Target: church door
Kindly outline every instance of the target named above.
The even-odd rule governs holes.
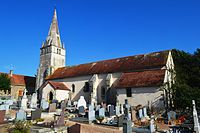
[[[49,101],[52,101],[53,99],[53,93],[51,91],[49,94]]]

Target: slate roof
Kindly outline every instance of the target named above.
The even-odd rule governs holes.
[[[73,77],[88,75],[105,73],[124,72],[131,72],[140,70],[144,70],[160,68],[166,65],[167,59],[169,53],[169,49],[165,51],[155,52],[147,54],[138,55],[119,58],[101,61],[84,64],[76,65],[78,66],[66,67],[58,68],[53,74],[46,78],[49,79],[57,79]]]
[[[161,86],[163,83],[164,82],[165,70],[157,69],[159,70],[155,70],[145,71],[135,72],[123,73],[119,79],[119,80],[115,82],[114,87],[116,88],[120,88],[143,87],[152,87]]]
[[[66,85],[60,82],[47,81],[49,82],[46,83],[48,83],[56,90],[66,90],[71,91]]]

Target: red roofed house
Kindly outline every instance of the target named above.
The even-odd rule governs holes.
[[[33,77],[22,75],[13,74],[13,73],[12,69],[8,75],[9,79],[10,77],[11,85],[11,97],[12,95],[15,99],[19,99],[17,98],[23,96],[24,89],[26,88],[27,90],[27,94],[29,95],[33,93],[34,93],[35,89],[35,85],[36,79],[37,78]]]

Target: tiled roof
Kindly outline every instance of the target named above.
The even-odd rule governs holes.
[[[163,83],[164,82],[165,70],[153,70],[149,71],[133,72],[127,73],[123,73],[119,79],[114,85],[115,88],[121,88],[138,87],[152,87],[161,86]]]
[[[11,85],[21,85],[29,87],[31,87],[35,88],[36,79],[37,78],[28,76],[20,75],[13,74],[11,78],[9,74],[9,76],[11,80]]]
[[[46,83],[48,83],[56,90],[66,90],[71,91],[66,85],[60,82],[47,81],[49,82]]]
[[[15,86],[18,85],[30,87],[34,87],[35,89],[36,78],[34,77],[22,75],[12,74],[12,76],[9,75],[11,74],[5,73],[1,73],[0,71],[0,74],[5,74],[9,76],[7,77],[9,77],[11,81],[11,85]]]
[[[78,65],[76,66],[59,68],[51,75],[48,77],[46,78],[49,79],[58,79],[72,77],[88,75],[95,74],[105,73],[122,72],[129,72],[154,68],[160,68],[166,65],[167,58],[168,56],[169,50],[165,50],[167,51],[154,52],[154,53],[131,56],[113,59],[101,61],[90,63]]]

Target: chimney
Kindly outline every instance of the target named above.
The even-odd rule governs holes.
[[[10,70],[10,73],[9,73],[12,78],[13,75],[13,70]]]

